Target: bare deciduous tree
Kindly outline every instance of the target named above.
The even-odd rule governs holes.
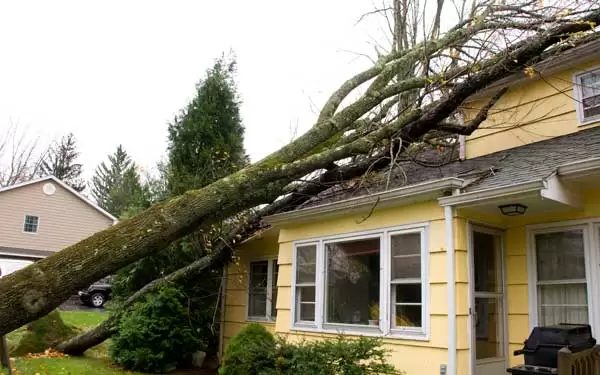
[[[14,124],[10,124],[5,131],[0,132],[0,187],[4,187],[30,180],[37,175],[45,152],[40,152],[39,142],[39,138],[30,138],[26,131],[20,129],[18,125]]]

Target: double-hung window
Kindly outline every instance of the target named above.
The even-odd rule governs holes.
[[[278,265],[276,259],[251,262],[249,265],[248,280],[248,293],[247,314],[248,320],[275,320],[277,312],[276,308],[277,292],[277,287]]]
[[[585,247],[585,232],[583,228],[573,228],[551,232],[539,233],[534,234],[535,256],[535,264],[537,303],[537,325],[551,325],[561,323],[589,323],[588,288],[586,274]]]
[[[24,222],[23,231],[27,233],[37,233],[38,229],[39,220],[39,216],[27,215],[26,214]]]
[[[353,235],[324,238],[296,244],[294,262],[294,291],[293,324],[295,329],[307,329],[323,331],[408,336],[412,338],[425,338],[427,331],[426,303],[428,292],[426,273],[428,251],[426,247],[426,224],[404,228],[388,229]]]
[[[579,122],[583,124],[594,121],[600,120],[600,69],[583,73],[582,73],[575,76],[575,95]]]

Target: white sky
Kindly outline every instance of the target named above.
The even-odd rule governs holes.
[[[303,132],[311,126],[317,110],[333,89],[370,62],[344,50],[373,53],[372,38],[381,39],[381,21],[356,24],[360,15],[374,8],[373,0],[310,0],[148,1],[20,1],[0,2],[0,131],[14,123],[46,142],[72,131],[78,140],[86,178],[90,177],[96,165],[121,142],[137,163],[151,168],[166,150],[167,123],[188,101],[194,93],[194,86],[221,53],[233,49],[238,57],[238,86],[243,101],[242,113],[246,131],[246,150],[255,162],[289,141],[294,127]]]

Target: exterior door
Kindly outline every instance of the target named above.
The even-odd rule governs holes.
[[[504,281],[502,237],[501,233],[481,228],[473,228],[471,232],[471,246],[470,250],[471,268],[471,308],[472,336],[471,341],[474,375],[501,375],[506,374],[507,359],[506,354],[507,349],[506,342],[506,317],[504,291]]]

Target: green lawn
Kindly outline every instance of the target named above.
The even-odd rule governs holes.
[[[17,372],[12,375],[83,375],[87,374],[108,375],[140,374],[121,370],[112,365],[108,359],[108,342],[107,342],[87,351],[85,357],[49,358],[16,358],[15,364]],[[61,315],[66,324],[73,326],[83,331],[97,325],[105,319],[108,315],[107,313],[89,312],[61,312]],[[6,336],[10,348],[16,345],[24,332],[24,327]],[[0,371],[0,374],[6,374],[6,369],[4,372]]]

